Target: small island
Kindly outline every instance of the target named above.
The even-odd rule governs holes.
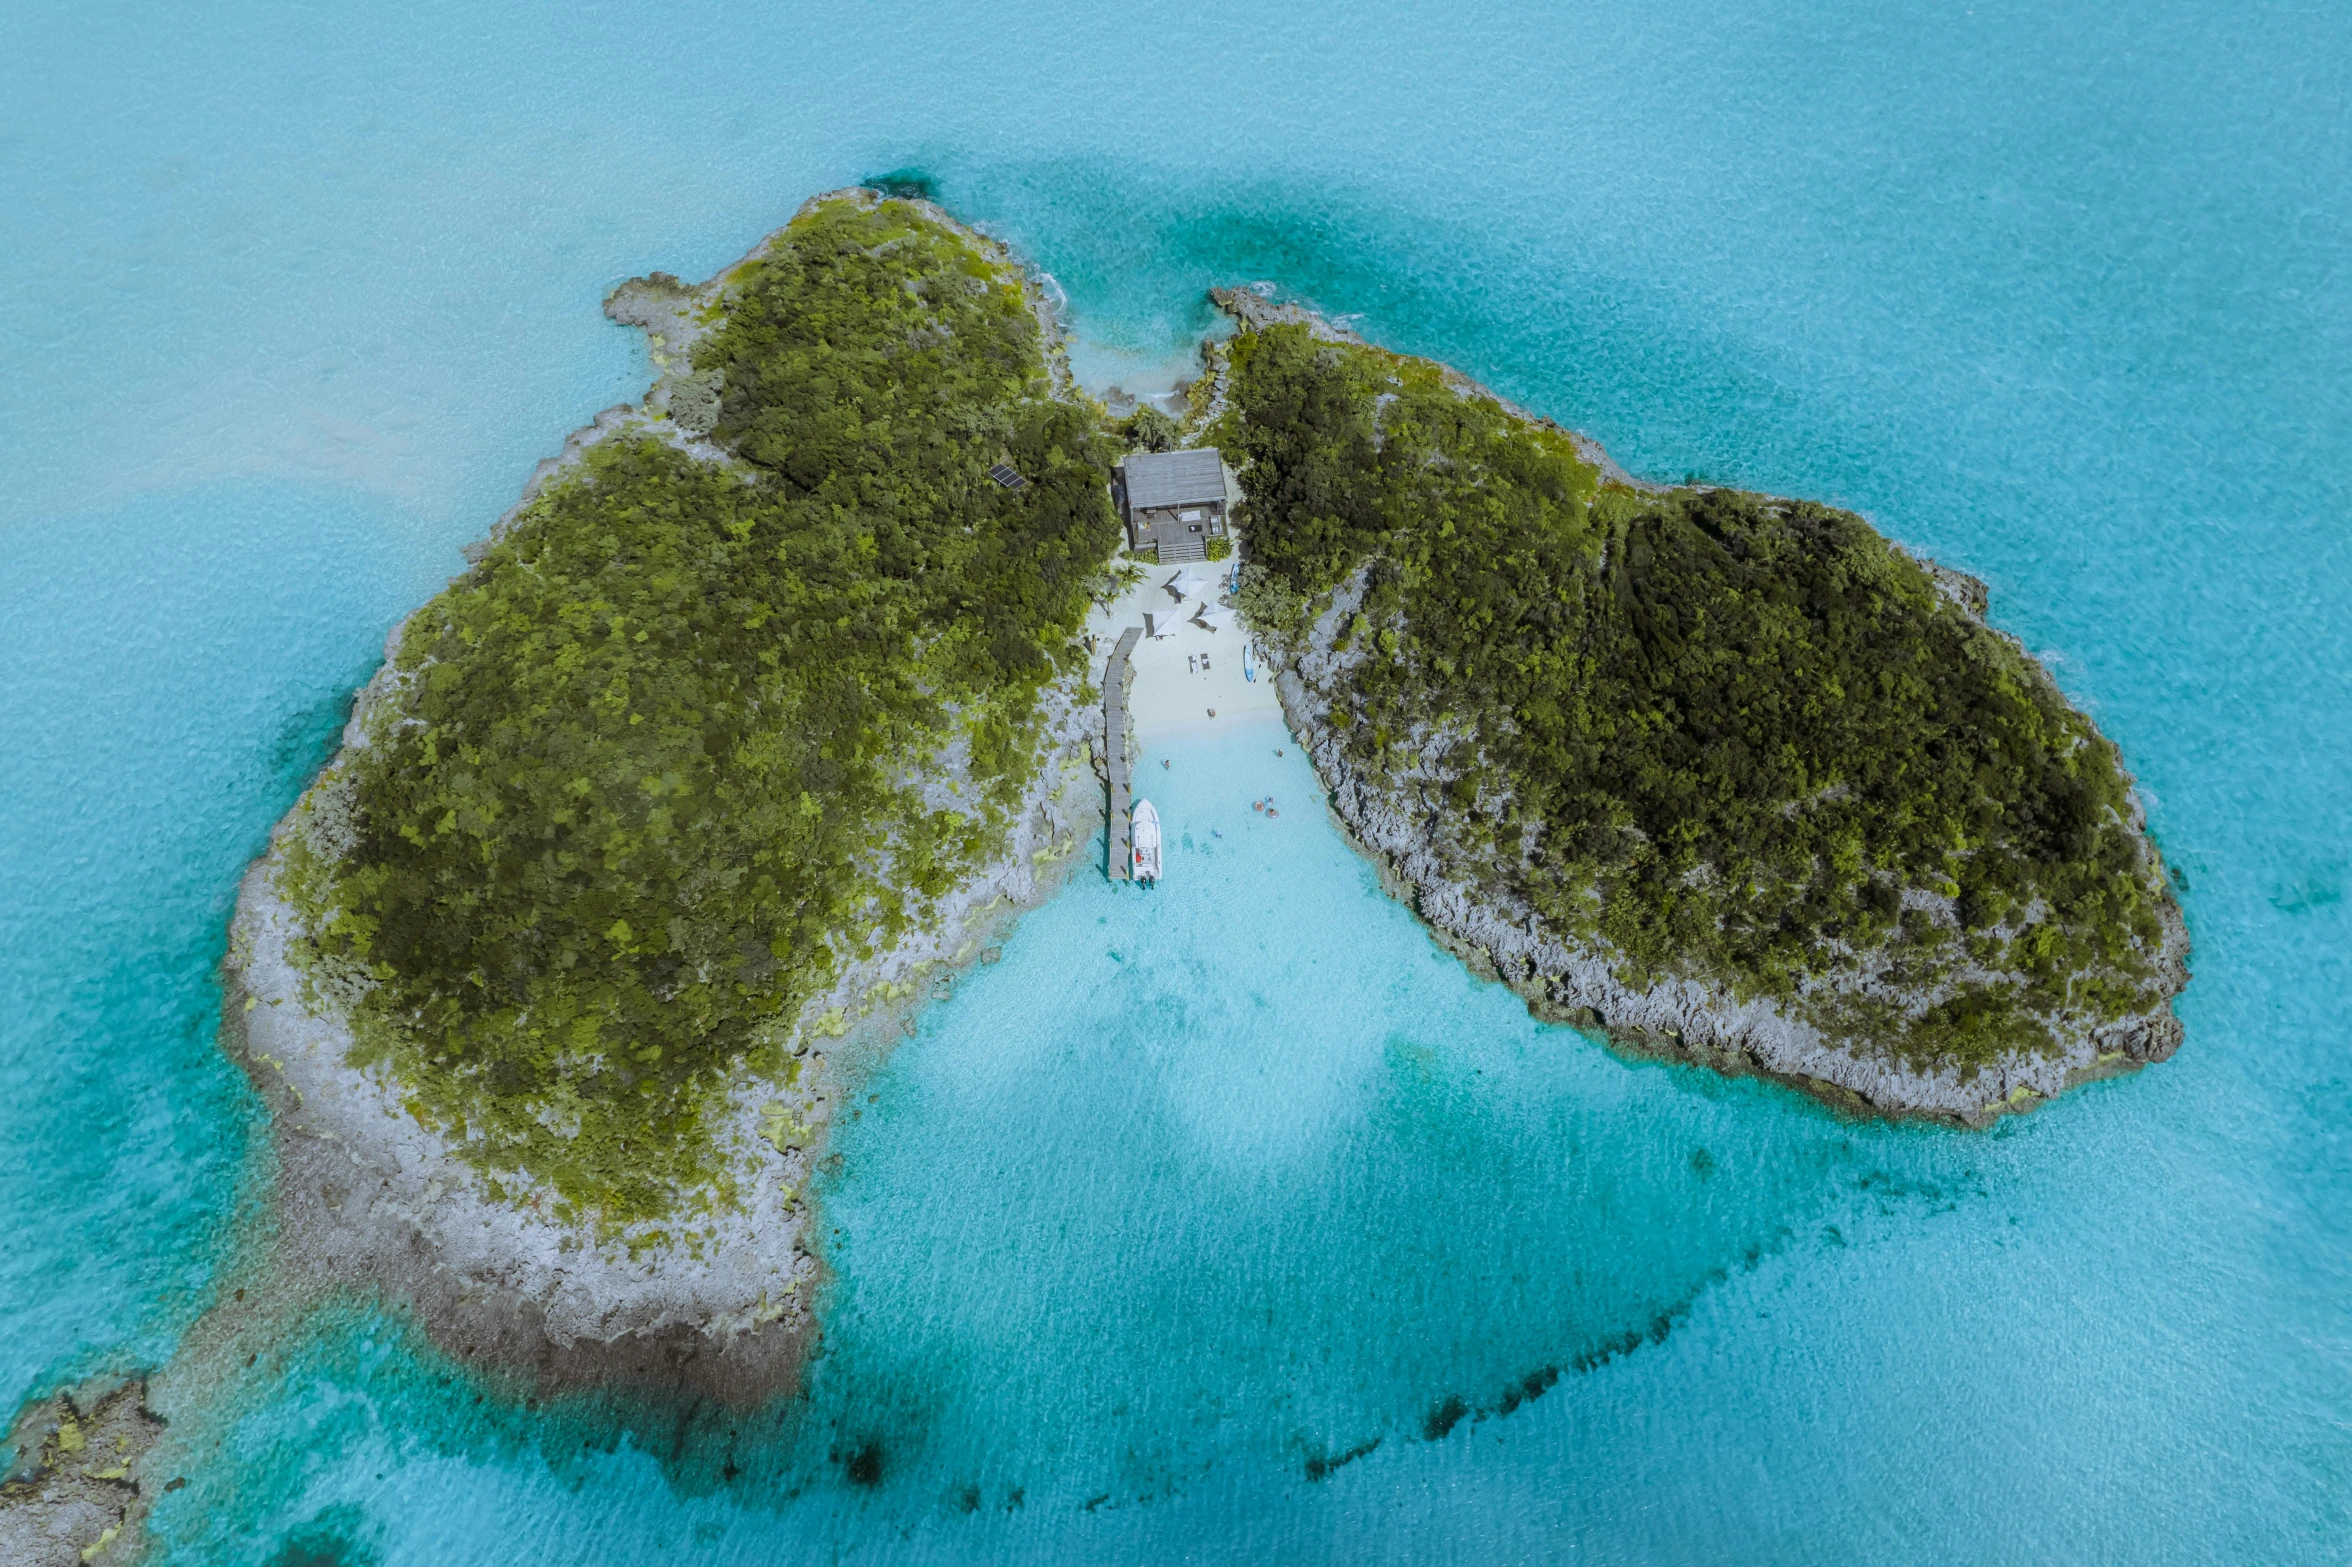
[[[1107,480],[1116,445],[1071,381],[1043,298],[1003,248],[925,206],[854,190],[816,199],[740,263],[698,289],[659,274],[616,290],[607,313],[648,331],[659,378],[642,405],[613,409],[570,440],[448,588],[397,628],[333,758],[248,876],[232,935],[228,1036],[277,1111],[285,1245],[305,1272],[406,1296],[445,1346],[566,1380],[636,1380],[752,1401],[792,1382],[810,1327],[805,1193],[836,1093],[827,1063],[847,1040],[884,1033],[1017,909],[1049,891],[1101,811],[1083,762],[1096,717],[1079,630],[1118,540]]]
[[[446,1348],[562,1381],[631,1381],[747,1402],[792,1386],[814,1330],[808,1201],[849,1048],[879,1049],[1022,909],[1051,894],[1105,815],[1102,648],[1084,636],[1087,614],[1132,579],[1111,482],[1124,448],[1218,447],[1239,475],[1236,602],[1344,824],[1442,941],[1521,991],[1540,1014],[1728,1071],[1769,1073],[1856,1110],[1977,1124],[2172,1052],[2187,936],[2117,753],[2013,641],[1987,628],[1981,585],[1905,555],[1852,515],[1802,501],[1634,483],[1588,440],[1520,412],[1440,366],[1387,353],[1246,289],[1217,296],[1241,330],[1210,348],[1182,425],[1149,408],[1121,420],[1073,384],[1044,294],[1004,248],[925,203],[858,189],[817,198],[741,262],[699,287],[659,274],[618,288],[607,313],[648,333],[657,377],[647,396],[576,433],[445,589],[395,631],[333,758],[247,876],[231,938],[226,1042],[266,1093],[276,1120],[283,1266],[408,1300]],[[1186,546],[1227,553],[1222,504],[1207,537]]]
[[[1301,310],[1240,289],[1216,295],[1242,330],[1215,358],[1216,429],[1240,462],[1250,515],[1241,607],[1284,664],[1280,689],[1341,816],[1440,936],[1520,989],[1539,1013],[1731,1072],[1762,1071],[1854,1110],[1984,1124],[2089,1080],[2169,1057],[2182,1037],[2169,1000],[2186,982],[2187,930],[2118,753],[2015,640],[1987,628],[1982,583],[1904,554],[1857,516],[1805,501],[1635,483],[1588,440],[1517,410],[1440,365],[1381,351]]]

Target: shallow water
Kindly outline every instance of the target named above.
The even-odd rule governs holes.
[[[568,429],[644,385],[642,348],[595,309],[632,272],[708,274],[813,191],[910,165],[1053,272],[1107,376],[1180,356],[1209,283],[1270,279],[1601,437],[1635,471],[1829,497],[1993,583],[1995,618],[2045,655],[2138,772],[2199,942],[2180,1057],[1980,1137],[1846,1124],[1781,1091],[1612,1058],[1439,955],[1332,833],[1278,734],[1175,742],[1157,791],[1177,849],[1153,896],[1081,876],[874,1072],[827,1199],[837,1280],[807,1401],[746,1418],[502,1403],[360,1303],[289,1324],[251,1370],[192,1362],[165,1385],[191,1479],[155,1515],[169,1560],[765,1560],[796,1547],[855,1559],[2332,1560],[2352,1522],[2352,1093],[2345,1066],[2352,755],[2352,253],[2352,26],[2322,7],[1700,6],[1601,4],[1452,15],[1401,8],[797,15],[522,5],[327,17],[263,6],[29,11],[0,74],[8,472],[0,629],[0,955],[13,1005],[0,1019],[3,1395],[169,1358],[239,1258],[265,1176],[251,1095],[213,1047],[216,963],[237,873],[320,758],[392,620],[433,588]],[[1154,79],[1203,83],[1197,110],[1137,88]]]

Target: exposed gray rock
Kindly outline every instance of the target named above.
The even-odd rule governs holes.
[[[21,1411],[11,1432],[7,1479],[0,1483],[0,1561],[12,1567],[82,1567],[131,1561],[143,1544],[140,1527],[153,1491],[141,1474],[141,1463],[165,1424],[146,1408],[143,1378],[38,1400]]]

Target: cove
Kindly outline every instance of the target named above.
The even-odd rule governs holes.
[[[1725,1285],[1831,1254],[1893,1219],[1927,1225],[2003,1185],[1978,1138],[1913,1126],[1852,1123],[1780,1087],[1619,1058],[1572,1030],[1534,1023],[1517,997],[1441,952],[1340,834],[1294,741],[1277,721],[1175,733],[1146,752],[1144,780],[1168,825],[1168,879],[1149,891],[1082,872],[850,1086],[820,1196],[829,1285],[805,1397],[747,1413],[574,1398],[535,1410],[447,1365],[400,1322],[342,1307],[318,1312],[224,1403],[210,1464],[153,1522],[179,1560],[203,1560],[242,1534],[303,1541],[324,1509],[346,1508],[383,1561],[488,1559],[512,1538],[386,1507],[376,1474],[486,1488],[480,1518],[526,1511],[569,1551],[610,1520],[526,1498],[620,1478],[669,1527],[764,1549],[878,1550],[890,1538],[961,1560],[1083,1537],[1140,1560],[1171,1509],[1310,1501],[1366,1465],[1454,1463],[1642,1356],[1656,1354]]]

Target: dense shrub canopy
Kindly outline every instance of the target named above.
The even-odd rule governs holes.
[[[1355,763],[1435,805],[1463,854],[1569,936],[1603,944],[1631,984],[1681,972],[1787,1001],[1857,1047],[1960,1063],[2049,1048],[2053,1021],[2102,1022],[2151,1004],[2162,872],[2135,832],[2115,751],[2020,651],[1948,602],[1923,570],[1850,513],[1720,491],[1653,496],[1602,486],[1566,437],[1450,387],[1437,367],[1276,327],[1235,340],[1229,447],[1245,457],[1256,610],[1292,635],[1362,570],[1363,603],[1338,634],[1353,662],[1337,714]]]
[[[622,1216],[656,1211],[699,1172],[699,1120],[711,1087],[835,976],[840,954],[891,939],[967,869],[1002,846],[1008,811],[1035,770],[1037,694],[1069,661],[1088,586],[1116,540],[1105,485],[1114,447],[1083,410],[1049,399],[1038,327],[1014,275],[909,205],[835,202],[802,215],[770,252],[729,276],[724,317],[694,350],[695,370],[723,377],[715,439],[741,463],[700,461],[649,435],[609,438],[516,518],[472,571],[418,613],[405,631],[391,695],[313,814],[343,813],[341,854],[297,864],[293,890],[312,905],[316,953],[370,973],[360,1036],[412,1086],[420,1112],[465,1135],[485,1162],[550,1179],[564,1200]],[[925,799],[945,757],[964,775],[961,807]],[[986,477],[1002,461],[1030,481],[1010,491]]]

